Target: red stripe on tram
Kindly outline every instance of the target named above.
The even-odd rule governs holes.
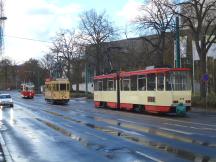
[[[171,108],[169,107],[171,106],[159,106],[149,105],[145,105],[145,110],[151,112],[169,112]]]
[[[133,108],[133,104],[123,103],[121,103],[120,106],[122,109],[132,110]]]
[[[95,102],[95,107],[99,107],[100,106],[100,102],[95,101],[94,104]]]
[[[111,108],[117,108],[117,103],[111,102],[107,102],[107,106]]]

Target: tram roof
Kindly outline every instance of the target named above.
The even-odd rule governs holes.
[[[126,77],[135,75],[139,75],[152,74],[163,73],[173,71],[188,71],[191,69],[189,68],[156,68],[152,69],[144,70],[131,71],[127,72],[123,71],[120,72],[120,77]],[[116,78],[117,74],[115,73],[110,73],[112,74],[107,74],[95,76],[94,78],[95,80],[100,79],[104,79],[108,78],[106,79]]]
[[[47,78],[45,81],[45,83],[58,82],[68,82],[70,81],[66,78]]]

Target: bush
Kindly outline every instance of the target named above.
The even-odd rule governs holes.
[[[192,96],[192,106],[200,106],[205,107],[206,105],[206,100],[205,98],[201,98],[199,95],[196,95]],[[210,107],[216,108],[216,94],[214,93],[210,93],[209,95],[208,93],[207,101],[207,105]]]
[[[74,91],[72,92],[71,93],[71,98],[76,98],[85,97],[89,99],[93,99],[93,94],[88,92],[87,94],[84,92],[78,92],[78,93]]]

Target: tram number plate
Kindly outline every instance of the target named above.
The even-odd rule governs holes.
[[[155,97],[153,97],[149,96],[148,98],[148,102],[155,102]]]

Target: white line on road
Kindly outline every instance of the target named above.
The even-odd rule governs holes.
[[[192,135],[193,133],[183,131],[172,129],[161,127],[160,129],[169,131],[183,134],[188,135]]]
[[[86,134],[91,135],[100,139],[105,140],[103,141],[108,140],[106,138],[98,136],[94,134],[87,132],[85,132]]]
[[[143,136],[142,134],[132,131],[128,131],[123,129],[111,126],[107,126],[110,128],[120,131],[130,134],[136,135]]]
[[[143,156],[156,162],[163,162],[163,161],[157,158],[151,156],[139,151],[136,151],[137,154],[138,152],[138,154]]]
[[[171,119],[160,117],[149,116],[152,118],[155,118],[169,121],[173,121],[183,123],[191,124],[204,126],[215,127],[216,127],[216,125],[201,123],[196,122],[184,121],[173,119]]]
[[[188,126],[177,124],[163,123],[164,124],[172,126],[175,126],[187,128],[201,130],[207,130],[216,131],[216,129],[212,128],[205,128],[207,127],[203,128],[199,128],[191,126]]]
[[[129,123],[137,124],[138,123],[128,120],[123,119],[119,119],[117,120]]]

